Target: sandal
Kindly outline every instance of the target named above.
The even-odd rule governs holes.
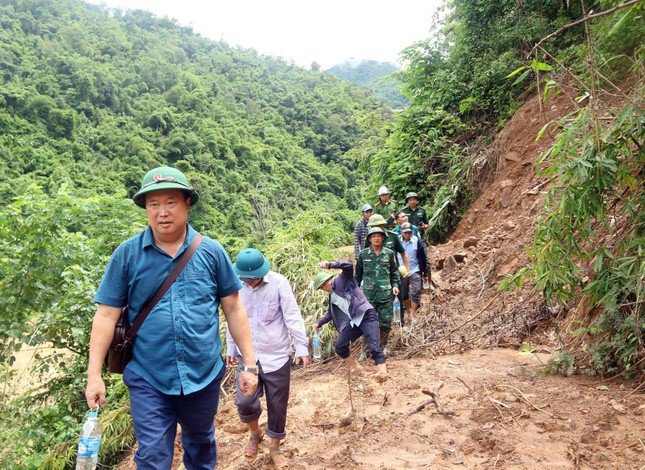
[[[245,447],[245,456],[248,458],[253,458],[257,455],[259,448],[259,443],[263,440],[264,434],[260,429],[256,433],[252,432],[250,433],[249,440]]]
[[[275,468],[280,469],[285,469],[289,468],[289,462],[282,454],[279,447],[269,447],[269,454],[272,462]]]

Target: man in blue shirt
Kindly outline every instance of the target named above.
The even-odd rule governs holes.
[[[403,284],[404,300],[407,310],[411,316],[417,311],[420,305],[422,286],[423,282],[429,281],[430,271],[430,265],[428,261],[425,246],[421,239],[413,234],[413,227],[408,221],[400,225],[401,236],[400,234],[401,242],[408,256],[410,265],[409,275],[403,279]]]
[[[171,469],[177,423],[181,424],[185,468],[190,469],[212,469],[216,464],[216,447],[214,433],[214,417],[217,410],[220,382],[226,369],[221,356],[218,308],[221,304],[231,333],[242,355],[240,385],[244,394],[252,394],[257,386],[257,370],[247,315],[238,293],[242,286],[225,250],[217,241],[204,237],[197,251],[168,291],[145,319],[135,339],[132,358],[123,374],[123,380],[130,390],[131,410],[135,432],[139,445],[134,457],[138,469]],[[105,386],[101,376],[102,364],[113,337],[114,328],[123,307],[127,306],[131,324],[143,306],[158,288],[197,234],[187,222],[189,209],[199,198],[181,171],[168,167],[160,167],[151,171],[144,177],[141,189],[133,198],[135,203],[146,210],[150,226],[146,230],[121,244],[114,252],[94,299],[99,305],[94,318],[91,335],[86,396],[89,407],[106,405]]]

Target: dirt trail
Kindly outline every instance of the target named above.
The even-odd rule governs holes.
[[[364,377],[352,378],[351,392],[355,412],[348,421],[349,391],[346,366],[336,363],[294,372],[288,422],[288,435],[282,446],[295,468],[452,468],[637,468],[644,463],[642,438],[645,427],[645,406],[637,395],[611,383],[606,384],[607,390],[597,390],[599,382],[588,379],[544,376],[537,372],[549,355],[519,353],[513,349],[471,350],[464,354],[432,358],[428,356],[408,359],[392,358],[389,362],[391,377],[385,384],[378,384],[372,377],[374,367],[367,364]],[[217,421],[218,454],[221,468],[270,468],[267,445],[263,442],[260,455],[253,462],[243,458],[242,448],[247,436],[244,427],[238,422],[235,406],[229,398],[222,402]],[[454,418],[436,414],[437,408],[431,403],[418,413],[408,414],[430,398],[421,389],[434,390],[440,383],[444,384],[438,393],[438,402],[445,412],[455,412]]]

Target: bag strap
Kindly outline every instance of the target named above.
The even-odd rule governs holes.
[[[201,244],[203,236],[198,233],[190,245],[182,255],[172,271],[168,275],[150,300],[143,306],[125,337],[125,343],[129,343],[133,341],[139,329],[149,314],[169,289],[181,273]]]

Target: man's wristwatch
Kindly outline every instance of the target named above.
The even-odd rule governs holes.
[[[257,365],[253,366],[248,366],[241,364],[237,367],[240,372],[246,372],[251,373],[255,375],[258,375],[258,369]]]

